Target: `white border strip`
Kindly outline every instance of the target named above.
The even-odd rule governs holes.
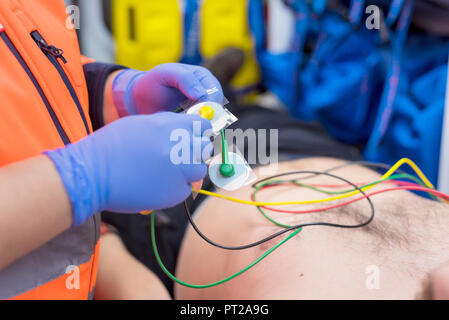
[[[438,186],[439,190],[445,193],[449,193],[449,61],[448,64],[448,73],[446,95],[446,99],[444,116],[443,125],[441,151],[440,158],[439,175],[439,179]]]

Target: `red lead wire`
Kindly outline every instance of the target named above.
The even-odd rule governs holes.
[[[264,209],[276,212],[284,213],[299,214],[303,214],[321,212],[337,208],[346,206],[359,201],[382,193],[402,190],[406,190],[421,191],[431,193],[439,197],[444,199],[449,200],[449,196],[444,193],[437,190],[432,189],[423,187],[416,185],[410,185],[408,186],[398,187],[381,190],[350,200],[346,202],[326,207],[316,209],[308,210],[285,210],[263,206]],[[266,186],[261,188],[260,190],[278,186],[280,185],[274,185],[272,186]],[[253,202],[256,202],[254,195],[253,193],[251,197]]]

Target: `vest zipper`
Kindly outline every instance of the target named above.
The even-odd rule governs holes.
[[[31,36],[41,50],[46,56],[56,69],[59,74],[77,107],[80,115],[83,121],[87,134],[90,134],[90,131],[87,120],[80,102],[78,97],[66,73],[59,62],[58,59],[62,61],[66,65],[67,61],[64,56],[64,51],[52,45],[48,44],[38,31],[32,31]],[[94,237],[97,240],[97,222],[95,217],[93,217]],[[92,267],[89,284],[93,283],[94,275],[94,271]],[[93,255],[95,255],[95,250],[96,244],[93,247]]]
[[[64,144],[67,145],[71,143],[69,138],[67,134],[63,128],[52,107],[49,102],[44,92],[27,64],[20,53],[7,34],[3,25],[0,23],[0,36],[9,49],[16,58],[32,82],[39,94],[42,100],[45,105],[50,116]]]
[[[32,31],[31,36],[41,50],[46,56],[56,69],[64,83],[77,107],[84,124],[87,134],[90,134],[90,131],[87,120],[80,102],[78,97],[66,73],[58,61],[58,59],[62,61],[66,65],[67,61],[64,56],[64,51],[52,45],[47,44],[47,43],[43,38],[38,31]]]

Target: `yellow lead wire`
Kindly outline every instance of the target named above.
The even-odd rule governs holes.
[[[277,202],[257,202],[234,198],[205,190],[201,190],[197,191],[194,188],[193,191],[207,196],[211,196],[222,199],[243,204],[257,206],[273,206],[292,205],[311,204],[327,202],[338,200],[350,197],[359,193],[359,190],[354,191],[341,195],[323,199],[311,200],[299,201]],[[389,177],[400,168],[403,164],[408,164],[415,172],[427,187],[434,189],[434,187],[424,174],[415,163],[411,160],[407,158],[402,158],[404,159],[399,160],[395,165],[382,176],[382,179],[385,179]],[[371,189],[376,185],[372,185],[361,189],[361,190],[365,191]]]

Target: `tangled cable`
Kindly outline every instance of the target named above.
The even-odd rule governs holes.
[[[263,216],[271,222],[284,229],[270,236],[251,244],[239,246],[227,246],[216,243],[203,234],[195,223],[193,219],[186,201],[184,203],[185,211],[190,224],[197,234],[206,242],[221,249],[237,251],[252,248],[291,232],[287,237],[267,251],[260,257],[243,269],[224,279],[213,283],[202,285],[189,284],[177,278],[166,268],[161,259],[157,248],[155,232],[155,212],[151,216],[151,236],[153,248],[157,262],[166,275],[172,280],[186,287],[198,289],[213,287],[229,281],[246,272],[263,260],[278,248],[301,232],[305,227],[318,226],[349,229],[362,228],[372,222],[375,216],[375,207],[370,197],[383,193],[400,190],[412,190],[426,192],[434,198],[449,202],[449,196],[436,190],[419,168],[410,159],[402,159],[391,168],[387,165],[364,162],[350,162],[330,169],[323,172],[313,171],[302,171],[290,172],[269,177],[257,182],[252,186],[255,190],[250,201],[230,197],[204,190],[194,191],[205,195],[256,207]],[[280,223],[269,216],[264,210],[296,214],[304,214],[327,211],[339,207],[343,207],[362,200],[366,200],[370,207],[370,214],[366,221],[353,225],[345,225],[326,222],[311,222],[291,226]],[[256,202],[256,196],[259,191],[287,184],[297,187],[303,187],[332,196],[333,197],[316,200],[281,202]],[[330,173],[335,170],[358,164],[378,168],[390,168],[379,180],[366,184],[358,185],[344,178]],[[358,194],[362,196],[338,204],[316,209],[298,211],[277,209],[271,206],[299,204],[321,203],[348,198]],[[304,183],[303,181],[321,175],[331,177],[346,183],[343,185],[313,185]],[[381,183],[393,183],[399,187],[388,188],[368,194],[364,192]],[[420,180],[413,176],[405,173],[398,168],[404,164],[408,164],[416,173]],[[294,180],[283,180],[278,178],[298,174],[307,174],[309,176]],[[347,186],[354,187],[350,190],[338,191],[330,191],[323,188],[341,188]],[[414,183],[405,182],[399,179],[411,179]],[[400,174],[393,175],[394,171]]]

